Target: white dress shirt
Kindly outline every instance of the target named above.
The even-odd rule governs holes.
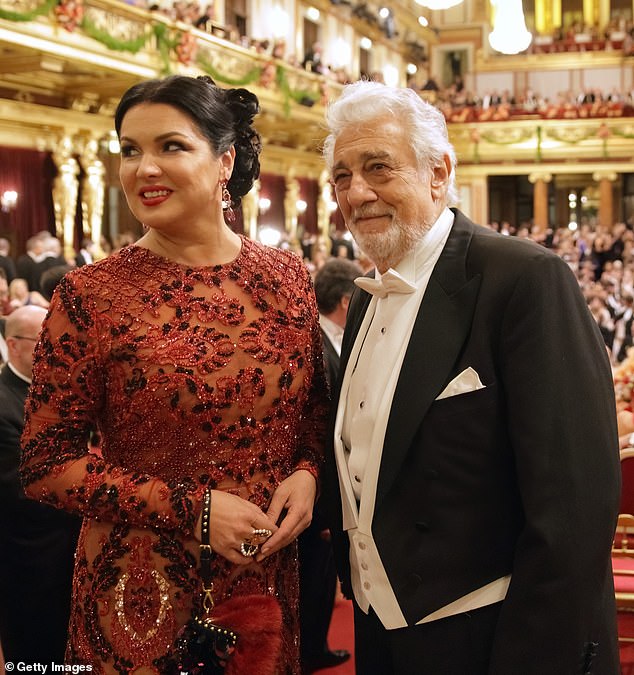
[[[358,605],[366,613],[371,605],[386,629],[404,628],[407,623],[391,586],[372,535],[372,524],[378,478],[384,439],[394,393],[411,334],[429,279],[445,245],[453,223],[453,213],[446,208],[421,241],[398,265],[381,276],[376,273],[375,280],[360,278],[355,283],[368,291],[370,286],[382,285],[386,287],[374,292],[350,355],[343,381],[335,426],[335,450],[342,496],[343,527],[349,534],[352,587]],[[424,623],[496,602],[504,598],[511,577],[504,577],[417,621]]]
[[[330,341],[338,355],[340,355],[344,331],[344,328],[322,314],[319,314],[319,322],[321,328]]]

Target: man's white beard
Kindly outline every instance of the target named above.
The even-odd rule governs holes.
[[[356,242],[361,249],[375,264],[380,271],[385,271],[396,266],[405,256],[408,252],[417,246],[431,228],[431,224],[415,225],[407,224],[395,219],[390,227],[385,232],[363,233],[358,231],[355,226],[349,228]]]

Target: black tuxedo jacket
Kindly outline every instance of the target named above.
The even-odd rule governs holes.
[[[340,357],[331,341],[323,329],[321,331],[325,373],[327,383],[331,389],[336,383],[338,378],[340,361]]]
[[[578,673],[617,674],[618,662],[610,552],[619,500],[620,470],[611,372],[603,341],[570,269],[560,258],[535,243],[505,237],[478,226],[456,210],[454,225],[427,287],[407,349],[392,404],[382,454],[372,532],[393,589],[409,625],[466,594],[508,574],[513,576],[503,604],[491,656],[490,675],[572,675]],[[349,541],[342,529],[341,498],[333,452],[327,453],[323,489],[343,588],[350,590]],[[341,375],[333,397],[336,404],[347,361],[371,296],[356,290],[350,304],[341,357]],[[485,388],[436,401],[447,384],[469,366],[477,371]]]
[[[69,613],[74,554],[81,521],[78,517],[29,499],[25,496],[20,483],[19,470],[21,453],[20,438],[23,427],[24,405],[29,385],[4,366],[0,372],[0,633],[6,659],[42,662],[63,662]]]

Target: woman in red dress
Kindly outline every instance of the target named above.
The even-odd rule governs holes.
[[[231,231],[222,214],[238,205],[259,174],[260,139],[251,124],[258,107],[257,97],[243,89],[222,90],[208,78],[173,77],[136,84],[123,96],[114,118],[121,145],[120,179],[131,210],[147,230],[138,242],[97,263],[74,270],[58,285],[37,351],[23,442],[23,476],[29,496],[85,516],[76,560],[68,662],[91,665],[93,673],[167,673],[172,667],[176,632],[198,611],[200,601],[199,554],[201,498],[206,488],[212,488],[210,528],[216,605],[231,596],[254,594],[275,596],[282,608],[283,634],[277,673],[298,673],[298,597],[296,537],[310,522],[322,449],[327,397],[323,374],[318,314],[307,269],[295,254],[265,247]],[[244,554],[244,544],[257,528],[273,532],[253,558]],[[98,451],[88,445],[93,433],[101,439]]]

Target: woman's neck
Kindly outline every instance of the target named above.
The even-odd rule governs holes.
[[[211,266],[229,263],[237,257],[241,249],[242,243],[241,238],[227,227],[223,226],[219,231],[210,233],[202,238],[188,238],[172,237],[151,229],[137,241],[137,245],[144,247],[161,256],[181,264],[195,266]]]

